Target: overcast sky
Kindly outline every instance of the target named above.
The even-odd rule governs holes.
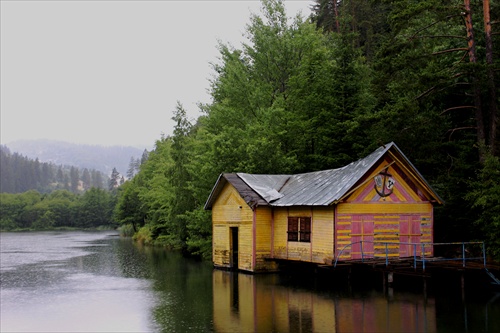
[[[13,140],[43,138],[87,144],[116,145],[129,145],[151,148],[162,133],[171,135],[173,126],[172,113],[179,100],[193,120],[199,116],[197,104],[211,102],[207,91],[212,73],[209,62],[216,62],[218,57],[217,40],[239,48],[251,13],[260,13],[261,1],[185,1],[157,0],[153,1],[39,1],[1,0],[1,69],[1,106],[1,144],[7,144]],[[304,16],[310,15],[311,0],[286,0],[288,16],[294,16],[300,10]]]

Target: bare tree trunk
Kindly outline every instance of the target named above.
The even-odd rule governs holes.
[[[477,77],[476,69],[473,69],[473,90],[475,111],[475,115],[477,127],[477,138],[479,146],[479,158],[482,163],[484,161],[485,157],[484,147],[486,143],[486,137],[484,123],[484,119],[481,104],[481,91],[479,85],[479,81]],[[467,33],[469,59],[472,64],[476,64],[477,60],[473,26],[472,21],[472,16],[471,11],[470,0],[464,0],[464,4],[465,10],[464,16]]]
[[[336,30],[337,33],[340,32],[339,21],[338,8],[339,2],[338,0],[334,0],[333,2],[335,18]]]
[[[496,144],[497,130],[498,114],[497,93],[494,79],[493,56],[493,46],[490,13],[490,0],[483,0],[483,11],[485,34],[485,40],[486,58],[488,77],[488,82],[490,102],[489,109],[489,143],[492,155],[496,156],[497,152]]]

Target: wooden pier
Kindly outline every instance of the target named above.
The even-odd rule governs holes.
[[[465,282],[465,277],[469,277],[476,283],[483,287],[500,291],[500,264],[487,262],[484,242],[454,242],[452,243],[404,243],[414,248],[412,256],[403,258],[398,257],[392,258],[387,254],[379,253],[377,257],[361,255],[362,259],[354,260],[340,260],[344,249],[340,251],[330,267],[334,270],[370,270],[383,272],[384,283],[392,284],[397,275],[427,278],[440,278],[453,275],[461,277],[462,287]],[[453,256],[425,256],[428,248],[432,248],[436,252],[442,252],[453,253]],[[383,243],[382,249],[393,243]],[[446,248],[455,250],[447,252]],[[354,245],[349,243],[345,248]],[[363,249],[362,241],[360,248]]]

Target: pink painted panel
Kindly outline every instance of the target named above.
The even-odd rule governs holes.
[[[352,217],[351,228],[351,241],[352,245],[351,258],[354,259],[361,259],[361,243],[357,243],[361,241],[362,224],[362,220],[360,215],[353,215]]]
[[[371,258],[374,256],[374,246],[373,242],[374,238],[374,222],[373,215],[352,215],[351,232],[351,243],[353,243],[352,248],[351,257],[352,259]],[[361,241],[363,242],[361,245]]]
[[[399,234],[400,246],[400,257],[411,257],[416,253],[417,256],[420,256],[421,252],[421,240],[420,215],[402,215],[400,219],[400,230]]]

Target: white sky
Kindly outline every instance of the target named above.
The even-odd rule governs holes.
[[[260,13],[261,1],[214,1],[208,0],[174,1],[168,0],[146,1],[136,0],[116,1],[45,1],[1,0],[0,90],[1,144],[21,139],[49,139],[88,144],[113,145],[128,145],[151,148],[162,133],[171,134],[173,129],[172,112],[180,100],[192,120],[199,116],[197,104],[210,102],[209,79],[213,74],[209,62],[218,62],[217,40],[240,47],[251,12]],[[286,0],[287,13],[291,18],[300,10],[305,17],[310,14],[309,6],[313,4],[313,0]]]

